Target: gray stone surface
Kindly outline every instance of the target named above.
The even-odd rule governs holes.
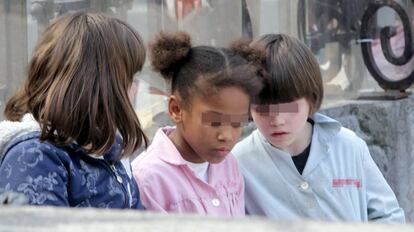
[[[322,110],[322,112],[338,120],[345,126],[353,130],[366,141],[369,147],[370,153],[398,198],[400,204],[406,213],[407,221],[414,222],[414,147],[413,143],[414,127],[414,95],[408,98],[395,101],[349,101],[344,104],[328,107]]]
[[[99,232],[112,231],[143,231],[147,232],[156,231],[177,231],[181,232],[192,231],[204,232],[211,231],[247,231],[261,232],[264,231],[287,232],[329,232],[333,231],[338,232],[364,231],[377,232],[410,232],[414,231],[414,225],[386,225],[370,223],[363,224],[351,223],[346,224],[342,223],[334,223],[311,221],[287,222],[269,220],[261,218],[255,218],[251,217],[243,218],[219,218],[190,215],[170,215],[145,212],[122,210],[75,209],[46,207],[24,207],[20,208],[12,207],[4,207],[0,209],[0,231],[32,231],[36,232],[41,231],[53,231],[57,232],[76,231],[95,231]]]

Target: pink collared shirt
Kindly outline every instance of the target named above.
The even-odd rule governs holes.
[[[215,164],[210,164],[208,170],[208,183],[205,182],[198,178],[184,160],[168,136],[175,128],[167,127],[158,130],[150,146],[132,162],[133,175],[139,186],[141,200],[146,209],[165,212],[194,213],[205,215],[228,216],[241,216],[245,214],[244,201],[244,181],[235,158],[230,153],[221,163]]]

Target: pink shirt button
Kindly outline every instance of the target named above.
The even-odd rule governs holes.
[[[213,201],[212,202],[213,206],[217,207],[221,204],[220,203],[219,199],[215,198],[211,200]]]

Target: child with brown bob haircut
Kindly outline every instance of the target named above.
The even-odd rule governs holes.
[[[237,162],[230,152],[234,145],[238,140],[242,131],[242,125],[248,120],[250,100],[261,90],[262,82],[257,69],[231,50],[206,46],[192,46],[189,35],[183,32],[179,32],[174,34],[160,33],[150,47],[152,65],[156,71],[160,72],[165,79],[171,83],[171,94],[168,101],[168,112],[176,127],[166,127],[158,130],[151,144],[145,152],[140,155],[132,162],[133,172],[140,189],[142,202],[147,209],[164,212],[191,213],[206,215],[231,216],[239,216],[244,215],[244,184]]]
[[[253,133],[236,145],[232,152],[238,160],[245,180],[246,190],[245,195],[247,213],[254,215],[262,215],[273,218],[291,220],[303,218],[320,220],[345,221],[375,221],[387,223],[404,223],[404,211],[400,208],[392,190],[377,167],[370,155],[366,143],[353,132],[345,128],[338,122],[317,112],[321,106],[323,95],[323,85],[318,63],[309,49],[300,41],[284,34],[268,34],[260,37],[251,43],[249,47],[266,50],[266,57],[261,66],[267,71],[269,78],[256,103],[251,105],[251,113],[257,128]]]
[[[1,141],[0,146],[3,157],[0,169],[0,192],[14,192],[24,194],[29,204],[78,207],[129,208],[143,208],[140,202],[138,188],[133,178],[128,158],[146,140],[128,94],[133,82],[134,76],[142,67],[145,60],[145,49],[141,38],[135,30],[123,21],[100,14],[83,12],[68,14],[57,19],[48,26],[34,50],[28,69],[28,75],[23,88],[8,101],[4,114],[8,120],[0,124]]]

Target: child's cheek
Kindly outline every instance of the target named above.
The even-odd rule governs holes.
[[[137,93],[137,88],[136,84],[132,83],[131,86],[128,91],[128,95],[129,99],[131,102],[132,103],[134,104],[135,97]]]

